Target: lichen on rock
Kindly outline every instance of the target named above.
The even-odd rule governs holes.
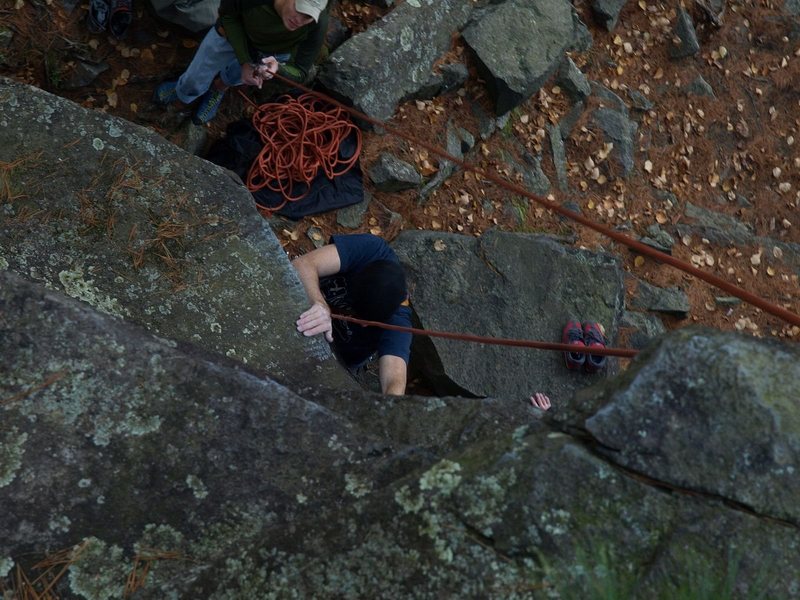
[[[8,431],[0,431],[0,488],[9,485],[14,479],[22,463],[22,459],[25,449],[25,443],[28,438],[28,434],[24,432],[20,432],[15,426]]]

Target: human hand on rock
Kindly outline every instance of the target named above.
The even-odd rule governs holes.
[[[319,302],[315,302],[309,309],[302,313],[296,323],[298,331],[309,337],[323,333],[328,342],[333,342],[332,329],[332,324],[329,307],[325,303]]]
[[[551,406],[551,402],[548,396],[541,392],[536,393],[530,397],[530,401],[533,406],[541,409],[547,411]]]

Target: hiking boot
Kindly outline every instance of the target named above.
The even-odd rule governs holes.
[[[581,323],[577,321],[569,321],[564,328],[562,334],[562,343],[569,344],[584,345],[584,334],[581,327]],[[571,370],[579,370],[584,366],[586,357],[584,353],[572,351],[564,351],[564,355],[566,367]]]
[[[179,101],[177,94],[177,81],[169,81],[163,82],[155,89],[153,96],[153,101],[158,104],[164,106],[171,104],[174,102]]]
[[[599,348],[606,348],[606,340],[602,330],[598,323],[590,322],[586,322],[583,326],[583,337],[584,343],[590,350],[592,347]],[[586,357],[585,364],[585,370],[590,373],[595,373],[601,370],[605,365],[606,361],[606,357],[589,353]]]
[[[210,122],[216,115],[226,92],[212,88],[202,96],[199,104],[192,119],[195,124],[200,125]]]

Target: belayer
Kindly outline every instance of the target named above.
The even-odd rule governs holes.
[[[154,101],[162,106],[177,102],[189,104],[200,98],[192,120],[198,124],[207,123],[215,117],[227,89],[232,86],[247,85],[259,87],[276,73],[297,82],[305,81],[322,48],[327,30],[329,9],[327,0],[221,0],[218,20],[205,36],[189,66],[177,81],[167,81],[160,84],[154,92]]]

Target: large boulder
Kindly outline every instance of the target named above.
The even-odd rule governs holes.
[[[476,56],[479,69],[494,98],[495,110],[498,115],[504,114],[528,99],[542,87],[547,79],[557,70],[563,59],[565,50],[575,43],[576,29],[571,6],[566,0],[508,0],[493,7],[467,27],[463,33],[464,40]]]
[[[800,479],[797,474],[800,463],[800,407],[796,386],[800,378],[800,350],[796,346],[709,331],[679,330],[648,353],[646,370],[639,365],[625,375],[630,384],[607,394],[607,404],[585,423],[586,428],[600,443],[603,454],[619,465],[675,487],[726,499],[762,516],[788,521],[800,527]]]
[[[336,512],[350,480],[371,481],[381,479],[374,467],[395,461],[386,447],[353,429],[346,420],[270,380],[242,370],[239,362],[208,354],[195,347],[164,340],[91,307],[5,271],[0,271],[0,396],[0,491],[4,504],[0,516],[0,562],[68,547],[92,536],[129,551],[136,542],[154,549],[152,535],[168,529],[173,541],[204,561],[216,558],[248,537],[247,531],[277,519],[288,525],[307,512]]]
[[[261,540],[212,568],[203,579],[183,580],[194,595],[231,598],[245,589],[252,595],[343,597],[509,597],[514,590],[522,597],[591,597],[598,589],[617,590],[614,597],[653,598],[705,593],[707,597],[745,596],[794,597],[800,584],[800,537],[796,526],[741,506],[728,494],[676,486],[652,476],[656,473],[630,470],[615,464],[614,452],[583,434],[576,438],[536,423],[472,443],[387,486],[364,493],[332,520],[314,519],[286,545],[284,528],[277,522],[261,532]],[[709,395],[746,392],[735,377],[723,380],[697,379],[697,385]],[[647,386],[627,375],[609,384],[616,394],[647,394]],[[692,355],[693,333],[667,338],[662,345]],[[685,420],[684,441],[709,429],[709,422]],[[659,356],[653,352],[637,359],[634,372],[643,373],[658,365]],[[666,452],[677,468],[692,459],[670,443]],[[704,473],[708,483],[726,481],[728,472],[713,468]],[[772,388],[779,398],[792,398],[791,380]],[[750,414],[731,411],[731,427],[746,426]],[[763,342],[732,335],[729,340],[750,348]],[[591,395],[598,410],[610,397],[596,391]],[[661,396],[664,405],[679,410],[680,398]],[[651,432],[660,425],[654,420],[629,433]],[[708,334],[721,347],[726,347],[726,335]],[[798,467],[796,455],[790,456],[784,466]],[[775,344],[772,350],[780,355],[787,347]],[[426,429],[435,418],[418,419]],[[772,485],[786,480],[776,471]],[[760,469],[751,462],[753,475]],[[143,597],[158,598],[154,591]]]
[[[561,342],[561,330],[568,320],[595,321],[603,324],[611,344],[615,343],[623,301],[622,273],[617,260],[607,255],[571,249],[545,236],[489,231],[479,238],[424,231],[407,231],[398,237],[392,244],[406,270],[414,313],[425,329],[454,331],[488,336]],[[569,400],[575,390],[594,382],[599,377],[566,370],[560,353],[446,340],[439,338],[416,338],[412,355],[440,393],[525,398],[538,389],[561,401]]]
[[[100,311],[143,325],[158,336],[191,343],[258,368],[283,381],[318,381],[345,387],[352,384],[322,340],[304,338],[295,331],[294,322],[307,303],[305,293],[280,244],[256,210],[250,193],[230,172],[180,150],[151,131],[96,111],[90,111],[40,90],[0,78],[0,161],[13,165],[5,175],[11,197],[0,212],[0,266],[92,305]]]
[[[729,588],[741,596],[793,597],[800,584],[800,540],[791,471],[799,468],[794,395],[799,352],[791,346],[727,334],[681,330],[639,357],[623,377],[580,392],[583,402],[542,421],[531,420],[532,408],[507,399],[385,398],[353,392],[330,392],[313,385],[297,393],[242,368],[241,364],[181,343],[169,342],[5,271],[0,273],[0,348],[0,490],[4,499],[0,520],[0,578],[64,547],[47,559],[61,572],[52,589],[60,596],[105,600],[135,593],[135,598],[354,597],[539,597],[539,591],[586,597],[600,584],[630,598],[672,597],[701,585],[714,598]]]
[[[383,120],[391,117],[400,102],[413,96],[429,84],[432,66],[450,47],[452,33],[462,28],[472,9],[471,1],[463,0],[414,0],[400,4],[382,19],[364,32],[352,37],[338,48],[323,66],[317,80],[332,93],[350,103],[357,109],[371,117]]]

